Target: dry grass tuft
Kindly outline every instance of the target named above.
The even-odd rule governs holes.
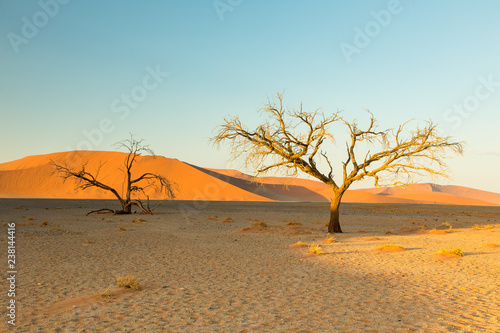
[[[239,231],[244,232],[266,232],[270,229],[267,229],[268,225],[265,222],[258,220],[260,222],[256,222],[250,227],[243,228]]]
[[[398,245],[390,244],[385,244],[372,249],[375,251],[383,251],[392,252],[399,251],[403,251],[407,250],[405,248]]]
[[[312,243],[309,247],[309,252],[312,254],[318,254],[316,255],[324,254],[323,250],[322,250],[321,246],[315,243]]]
[[[291,221],[287,221],[287,225],[290,226],[302,226],[302,223],[299,222],[295,220]]]
[[[46,222],[45,220],[44,222],[39,225],[41,226],[44,227],[42,226],[47,226],[48,224],[47,220]]]
[[[136,219],[134,219],[130,222],[135,223],[144,223],[148,222],[144,219],[140,218]]]
[[[438,227],[439,228],[449,228],[450,230],[452,229],[452,225],[448,222],[444,220],[443,221]]]
[[[266,223],[262,221],[254,223],[253,227],[258,228],[264,228],[268,227],[267,223]]]
[[[215,215],[213,216],[208,217],[204,220],[211,221],[216,221],[218,220],[218,216]]]
[[[376,237],[356,237],[356,240],[369,241],[374,241],[383,240],[382,238]]]
[[[220,222],[225,223],[230,223],[234,222],[234,219],[230,217],[227,217]]]
[[[322,242],[326,244],[336,243],[336,238],[333,236],[328,237],[329,235],[328,233],[326,240],[325,238]]]
[[[116,281],[118,287],[123,288],[128,288],[138,290],[142,289],[141,288],[137,281],[137,278],[129,274],[125,276],[117,276]]]
[[[98,295],[101,297],[111,297],[110,293],[109,295],[110,290],[109,286],[105,291],[101,292],[98,291]]]
[[[453,231],[450,230],[452,229],[448,230],[438,230],[434,228],[434,229],[427,231],[427,233],[432,234],[447,234]]]
[[[295,248],[309,247],[309,245],[308,244],[301,241],[299,241],[296,243],[289,246]]]
[[[127,229],[125,227],[121,226],[119,227],[119,231],[126,231]]]
[[[494,228],[494,225],[491,225],[487,224],[489,225],[480,224],[482,225],[476,224],[475,225],[472,229],[473,230],[487,229],[490,230]]]
[[[439,250],[435,253],[438,255],[451,256],[460,256],[460,257],[464,256],[464,254],[460,248],[450,249],[452,250],[444,249],[444,248]]]
[[[247,218],[248,221],[256,222],[260,222],[263,220],[251,218]]]

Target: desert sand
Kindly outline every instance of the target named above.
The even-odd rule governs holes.
[[[465,206],[343,203],[341,207],[341,223],[345,233],[335,235],[336,242],[328,244],[325,224],[328,220],[328,203],[168,201],[155,215],[134,215],[85,214],[91,210],[105,207],[116,208],[116,201],[97,200],[22,199],[0,199],[0,222],[4,225],[0,248],[6,249],[6,223],[16,222],[17,278],[17,326],[7,327],[5,315],[0,330],[19,332],[495,332],[500,331],[500,294],[497,289],[500,263],[500,237],[500,206]],[[142,290],[117,289],[115,276],[128,274],[137,278]],[[322,243],[323,255],[310,255],[307,247],[292,247],[297,241]],[[436,252],[443,248],[461,248],[464,257],[436,256]],[[407,249],[399,252],[373,251],[377,246],[393,243]],[[0,293],[0,302],[5,305],[8,300],[5,290]],[[2,269],[8,271],[4,259]]]

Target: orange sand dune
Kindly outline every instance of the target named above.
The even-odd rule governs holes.
[[[136,177],[147,171],[161,174],[177,184],[178,190],[176,199],[183,200],[259,201],[310,201],[314,202],[329,201],[332,195],[331,189],[323,183],[309,179],[282,177],[262,177],[256,178],[236,170],[203,168],[174,159],[162,157],[139,156],[134,165],[132,176]],[[101,165],[98,180],[121,191],[123,186],[124,175],[122,171],[126,154],[121,152],[87,151],[73,151],[43,155],[30,156],[14,161],[0,164],[0,197],[79,198],[112,199],[113,194],[97,188],[75,191],[76,181],[71,179],[64,182],[54,171],[51,161],[78,169],[85,163],[86,170],[95,174]],[[346,191],[342,202],[391,203],[424,203],[474,205],[500,205],[500,194],[456,186],[429,184],[416,184],[404,187],[374,188]],[[160,199],[160,194],[150,190],[149,194],[152,199]]]
[[[413,192],[409,193],[404,193],[390,196],[390,198],[394,198],[409,199],[417,201],[420,201],[420,203],[431,204],[445,204],[468,205],[492,205],[488,202],[470,198],[459,197],[451,194],[445,193],[441,193]]]
[[[464,187],[452,185],[441,185],[426,183],[421,184],[415,184],[404,186],[400,186],[384,188],[377,188],[363,189],[363,191],[396,198],[411,198],[420,201],[429,201],[439,203],[447,203],[479,205],[500,205],[500,194],[492,192],[485,191]]]
[[[114,188],[121,189],[124,177],[122,172],[125,153],[113,152],[75,151],[71,152],[35,156],[4,164],[0,164],[0,197],[17,197],[21,196],[51,198],[94,198],[98,199],[115,198],[111,193],[95,188],[89,188],[83,191],[75,191],[76,183],[73,179],[65,182],[54,173],[54,169],[50,162],[52,160],[59,164],[66,164],[70,166],[79,166],[87,160],[86,170],[95,173],[101,163],[102,165],[98,179],[102,182]],[[234,200],[257,201],[268,201],[269,199],[241,189],[204,173],[181,161],[160,157],[140,156],[133,168],[133,176],[137,177],[146,171],[162,174],[172,181],[178,184],[179,189],[177,199],[186,200]],[[152,199],[159,198],[158,194],[150,193]],[[23,163],[27,161],[27,167],[23,169]]]
[[[424,183],[405,186],[374,188],[355,190],[347,190],[342,199],[343,202],[390,203],[442,204],[475,205],[500,205],[500,194],[458,186]],[[315,192],[328,200],[332,199],[332,191],[328,186],[318,181],[308,179],[280,177],[259,177],[258,181],[265,184],[277,184],[301,186],[305,187]],[[248,175],[236,170],[209,169],[218,173],[251,181],[255,181],[255,177]]]

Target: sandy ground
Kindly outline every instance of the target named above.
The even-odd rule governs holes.
[[[500,332],[500,296],[499,289],[500,257],[500,238],[500,207],[444,206],[389,204],[346,204],[342,205],[341,222],[345,233],[336,235],[336,243],[322,245],[324,255],[308,255],[308,248],[289,247],[300,240],[309,244],[327,239],[325,223],[328,218],[328,204],[316,203],[173,202],[165,205],[153,216],[138,215],[124,216],[98,215],[84,216],[88,211],[108,206],[116,209],[114,201],[66,200],[0,199],[1,246],[7,259],[7,223],[16,222],[16,327],[9,326],[3,314],[0,330],[19,332],[441,332]],[[116,275],[136,276],[143,290],[137,291],[116,289]],[[442,248],[458,248],[466,254],[462,257],[436,257],[435,252]],[[375,252],[374,248],[384,244],[397,244],[408,250],[399,252]],[[6,312],[8,284],[3,280],[0,302]],[[7,274],[6,260],[2,260],[3,277]],[[251,227],[264,221],[267,227]],[[99,295],[109,288],[108,296]]]

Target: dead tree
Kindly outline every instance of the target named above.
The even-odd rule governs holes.
[[[76,179],[77,183],[76,189],[84,190],[91,187],[96,187],[112,193],[119,201],[121,205],[121,210],[104,209],[115,214],[130,214],[132,211],[132,206],[138,206],[145,214],[152,214],[154,210],[166,200],[175,198],[176,184],[170,181],[163,176],[151,172],[147,172],[137,177],[132,177],[132,169],[138,156],[145,154],[155,157],[154,152],[150,149],[148,145],[143,145],[142,140],[136,141],[132,135],[129,139],[119,142],[115,145],[118,149],[122,148],[129,151],[124,161],[124,169],[120,169],[124,174],[125,177],[124,182],[125,194],[121,194],[114,188],[98,180],[99,173],[103,166],[102,162],[99,166],[96,171],[92,173],[87,170],[87,163],[83,164],[80,169],[75,170],[65,165],[58,164],[52,160],[51,163],[55,168],[55,172],[66,181],[68,179]],[[157,205],[152,207],[147,192],[150,189],[154,189],[162,194],[163,198]],[[137,197],[133,194],[142,195],[144,199]]]
[[[246,167],[257,171],[257,175],[262,175],[271,170],[284,172],[289,176],[297,176],[300,171],[312,176],[329,186],[333,192],[328,233],[342,233],[339,221],[339,208],[342,197],[351,184],[367,177],[372,177],[376,186],[385,186],[402,185],[413,183],[413,177],[418,176],[431,175],[448,177],[449,173],[443,160],[447,149],[462,155],[464,142],[454,142],[450,136],[442,137],[438,135],[436,125],[432,121],[428,121],[423,128],[418,126],[411,130],[407,129],[414,120],[409,121],[401,125],[395,130],[376,131],[376,120],[371,112],[367,111],[370,118],[368,126],[364,129],[360,129],[356,121],[347,121],[339,111],[327,117],[320,109],[313,112],[302,111],[302,103],[297,111],[283,107],[283,95],[278,93],[277,100],[270,100],[260,111],[269,118],[252,131],[242,124],[238,116],[226,116],[223,124],[216,129],[216,136],[210,139],[218,149],[223,142],[229,142],[231,158],[244,157]],[[347,156],[339,169],[342,174],[341,182],[334,181],[334,168],[323,148],[328,141],[334,142],[334,137],[329,126],[337,122],[347,127],[350,138],[346,144]],[[365,150],[360,152],[360,144],[364,145]],[[326,172],[320,170],[320,166],[326,168]]]

